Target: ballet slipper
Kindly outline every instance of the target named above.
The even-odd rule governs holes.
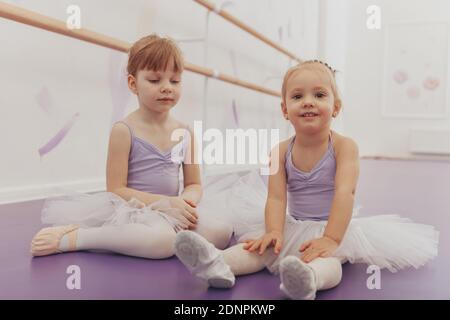
[[[316,283],[315,274],[312,268],[295,256],[287,256],[280,262],[280,275],[281,281],[280,290],[290,298],[296,300],[315,300],[317,288]]]
[[[67,225],[65,226],[61,226],[44,228],[37,233],[32,240],[31,245],[31,249],[30,251],[33,256],[43,256],[61,253],[64,252],[59,249],[60,241],[64,235],[68,234],[68,250],[64,251],[72,251],[76,250],[76,232],[72,232],[80,227],[76,225]]]
[[[175,242],[175,254],[194,276],[207,281],[209,286],[217,288],[230,288],[234,286],[235,281],[235,277],[230,268],[225,262],[219,250],[201,236],[191,231],[182,231],[177,234]]]

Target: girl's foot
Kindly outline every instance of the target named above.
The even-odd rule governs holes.
[[[76,240],[78,225],[67,225],[65,226],[61,226],[44,228],[37,233],[32,240],[31,245],[31,254],[34,256],[43,256],[55,254],[60,253],[67,251],[72,251],[76,250]],[[67,234],[67,240],[64,244],[64,248],[60,248],[62,238]]]
[[[205,239],[196,233],[191,231],[182,231],[177,234],[175,242],[175,253],[180,260],[188,269],[192,274],[204,280],[206,280],[211,287],[222,288],[231,288],[235,282],[235,277],[230,268],[225,262],[219,250],[217,249]]]
[[[312,268],[295,256],[288,256],[281,261],[280,266],[280,273],[281,283],[280,288],[289,298],[296,300],[314,300],[317,292],[315,274]]]

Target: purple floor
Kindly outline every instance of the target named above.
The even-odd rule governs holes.
[[[111,254],[80,252],[31,259],[29,252],[29,243],[34,233],[40,229],[39,214],[43,201],[34,201],[0,206],[0,299],[285,299],[278,288],[280,280],[266,271],[239,278],[234,288],[230,290],[207,289],[206,285],[191,277],[179,261],[175,258],[164,260],[147,260]],[[362,206],[361,214],[377,214],[396,213],[423,223],[432,224],[441,232],[438,258],[419,270],[407,270],[392,274],[388,271],[381,271],[381,290],[368,290],[366,284],[368,275],[365,265],[343,265],[343,281],[338,287],[318,293],[317,299],[450,299],[450,240],[447,231],[450,227],[450,162],[361,160],[361,173],[356,204]],[[66,270],[69,265],[78,265],[81,270],[81,290],[67,290],[66,285],[67,275]]]

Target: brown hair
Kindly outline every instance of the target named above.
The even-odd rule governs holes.
[[[155,34],[144,37],[135,42],[131,47],[128,52],[129,55],[127,68],[128,74],[135,76],[139,70],[143,69],[157,71],[166,69],[172,58],[174,62],[174,72],[180,72],[184,70],[184,63],[181,51],[173,39],[163,38]]]
[[[283,80],[282,89],[282,99],[284,102],[286,101],[285,96],[286,98],[287,83],[289,79],[293,74],[301,69],[306,68],[310,69],[317,68],[323,72],[329,77],[334,97],[336,102],[340,104],[341,102],[340,96],[338,92],[337,87],[335,76],[336,71],[332,68],[326,63],[319,60],[308,60],[300,63],[295,66],[291,67],[286,73]]]

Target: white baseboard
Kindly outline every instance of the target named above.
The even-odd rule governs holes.
[[[48,184],[30,185],[17,187],[3,188],[0,189],[0,205],[27,201],[44,199],[49,196],[54,196],[58,194],[58,190],[66,189],[66,190],[82,192],[92,192],[105,191],[106,184],[105,179],[97,178],[99,179],[83,180],[66,182],[60,183]]]
[[[444,129],[429,128],[427,129],[410,129],[409,146],[410,152],[416,154],[424,154],[439,155],[450,156],[450,130]]]
[[[442,155],[441,156],[437,155],[429,155],[425,154],[421,155],[419,154],[415,154],[413,155],[407,155],[403,156],[399,155],[365,155],[360,157],[360,159],[379,160],[403,161],[422,161],[443,162],[449,162],[450,160],[450,156]]]

